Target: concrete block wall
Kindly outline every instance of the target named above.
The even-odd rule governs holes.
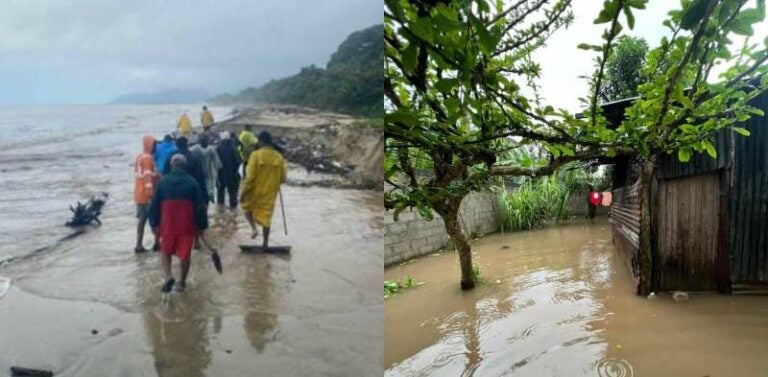
[[[426,255],[442,248],[449,244],[450,240],[445,230],[444,224],[439,215],[435,214],[433,221],[427,221],[421,218],[416,211],[407,210],[400,213],[398,221],[394,221],[392,212],[388,211],[385,215],[385,265],[392,265],[419,256]],[[476,192],[470,194],[463,200],[460,213],[468,237],[474,233],[481,235],[493,232],[498,229],[498,219],[496,209],[496,195],[488,192]]]
[[[589,192],[588,190],[585,190],[577,192],[571,194],[566,205],[569,217],[573,217],[582,218],[587,215],[587,203]],[[609,208],[601,206],[598,206],[596,210],[596,215],[607,215],[609,212]]]

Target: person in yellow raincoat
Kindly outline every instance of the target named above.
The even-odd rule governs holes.
[[[203,106],[203,110],[200,116],[201,124],[203,128],[209,127],[213,125],[214,121],[214,119],[212,113],[208,110],[207,106]]]
[[[244,126],[244,130],[240,134],[238,139],[240,143],[240,151],[241,161],[243,161],[243,176],[247,175],[247,165],[249,158],[250,154],[255,148],[259,140],[255,136],[252,131],[252,126],[248,124]]]
[[[258,136],[259,148],[250,154],[245,178],[240,199],[245,216],[252,229],[252,239],[258,236],[257,224],[263,227],[263,249],[268,247],[269,232],[276,199],[281,184],[285,182],[287,173],[285,161],[282,155],[278,152],[279,148],[273,143],[271,134],[264,130]]]
[[[183,137],[188,137],[191,133],[192,129],[192,125],[190,120],[186,113],[184,113],[180,118],[177,123],[177,127],[179,131]]]

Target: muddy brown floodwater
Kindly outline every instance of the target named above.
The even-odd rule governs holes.
[[[383,275],[383,206],[381,192],[288,187],[283,187],[289,232],[286,237],[277,208],[271,238],[273,244],[294,246],[290,256],[240,254],[237,245],[246,242],[247,226],[241,214],[211,210],[211,226],[207,239],[220,248],[225,274],[217,275],[206,254],[194,251],[187,292],[173,293],[165,303],[159,290],[163,279],[157,254],[134,255],[135,226],[130,186],[114,193],[104,210],[103,225],[35,256],[0,267],[0,376],[4,376],[12,365],[51,370],[58,376],[366,376],[380,376],[383,372],[383,299],[380,292]],[[174,274],[178,275],[178,261],[174,259]],[[10,277],[10,290],[4,291]]]
[[[456,254],[450,252],[431,256],[385,271],[387,280],[410,276],[425,284],[402,292],[385,301],[385,364],[387,376],[641,376],[768,376],[768,297],[718,295],[714,294],[692,295],[687,302],[674,302],[668,293],[649,299],[634,296],[629,269],[619,258],[611,242],[610,226],[605,218],[592,221],[582,221],[531,231],[484,237],[473,249],[475,260],[481,267],[486,283],[469,292],[462,292],[458,285],[459,272]]]

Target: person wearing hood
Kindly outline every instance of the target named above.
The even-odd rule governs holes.
[[[272,217],[276,200],[281,184],[285,182],[287,173],[285,161],[280,153],[274,149],[274,145],[270,132],[263,131],[259,134],[260,148],[250,154],[240,200],[246,218],[252,229],[252,239],[258,236],[257,224],[263,227],[263,247],[268,249],[268,242]]]
[[[176,145],[178,149],[173,155],[180,154],[184,155],[186,161],[185,166],[185,171],[194,178],[201,190],[203,197],[203,204],[207,217],[207,207],[209,200],[206,187],[205,171],[204,167],[202,150],[197,145],[192,148],[188,148],[188,139],[181,137],[176,140]],[[199,249],[200,247],[199,237],[195,234],[195,249]],[[167,162],[165,171],[171,171],[170,159]]]
[[[177,128],[183,137],[189,137],[192,131],[192,125],[190,120],[186,113],[184,113],[179,119],[177,123]]]
[[[185,137],[176,138],[176,146],[177,150],[172,155],[180,154],[185,156],[187,162],[185,166],[186,172],[192,176],[198,183],[204,195],[205,203],[208,203],[207,192],[205,189],[205,175],[202,163],[198,153],[192,153],[188,146],[188,141]],[[170,172],[171,170],[170,159],[168,159],[165,164],[163,171]]]
[[[171,260],[174,253],[181,261],[181,273],[180,280],[177,290],[182,292],[186,287],[186,281],[190,266],[190,260],[191,252],[195,238],[201,236],[209,224],[205,210],[204,192],[194,178],[185,171],[189,161],[182,153],[176,153],[169,161],[172,170],[157,184],[157,192],[151,203],[149,211],[149,221],[155,233],[160,235],[162,250],[162,266],[165,277],[165,282],[160,290],[165,293],[169,293],[175,284],[175,280],[171,272]]]
[[[249,160],[250,153],[254,151],[257,144],[258,144],[258,140],[252,131],[252,126],[248,124],[244,126],[244,130],[240,134],[239,139],[241,160],[243,161],[243,176],[247,175],[247,163]]]
[[[137,208],[136,215],[138,219],[136,247],[134,249],[134,253],[141,253],[147,251],[143,246],[144,231],[149,214],[149,206],[154,195],[155,186],[158,176],[152,150],[155,148],[155,139],[151,136],[144,136],[142,142],[143,148],[143,152],[136,158],[134,166],[135,171],[134,200]],[[153,250],[157,251],[159,247],[157,236],[155,233],[155,240]]]
[[[229,208],[234,211],[237,207],[237,193],[239,181],[238,171],[241,160],[236,148],[234,141],[228,133],[222,132],[220,137],[221,141],[216,149],[221,165],[218,173],[217,188],[217,205],[224,207],[225,193],[229,196]]]
[[[201,124],[203,128],[210,127],[214,124],[214,119],[212,113],[208,110],[207,106],[203,106],[202,111],[200,116],[201,122]]]
[[[215,193],[214,192],[217,180],[218,172],[222,164],[217,153],[215,148],[211,145],[207,136],[201,135],[199,139],[199,144],[195,145],[189,150],[201,160],[205,176],[205,187],[203,187],[207,194],[209,201],[212,202],[215,197]]]
[[[155,165],[160,174],[164,174],[169,173],[163,169],[166,165],[166,162],[173,154],[177,149],[170,135],[165,135],[164,139],[160,142],[156,144],[154,156]]]

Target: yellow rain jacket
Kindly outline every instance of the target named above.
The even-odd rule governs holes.
[[[214,123],[214,119],[212,113],[208,110],[204,110],[201,114],[201,124],[203,127],[207,127],[212,125]]]
[[[241,145],[240,150],[241,160],[247,162],[249,159],[249,155],[254,148],[258,142],[258,138],[250,131],[245,130],[240,133],[239,140]]]
[[[243,186],[243,200],[241,204],[242,209],[251,213],[255,222],[264,227],[270,227],[276,198],[281,184],[286,181],[286,164],[281,154],[269,147],[263,147],[251,153],[248,161],[246,177]]]
[[[177,124],[177,127],[180,132],[184,137],[188,137],[191,133],[192,129],[192,125],[190,120],[188,116],[186,114],[182,115]]]

